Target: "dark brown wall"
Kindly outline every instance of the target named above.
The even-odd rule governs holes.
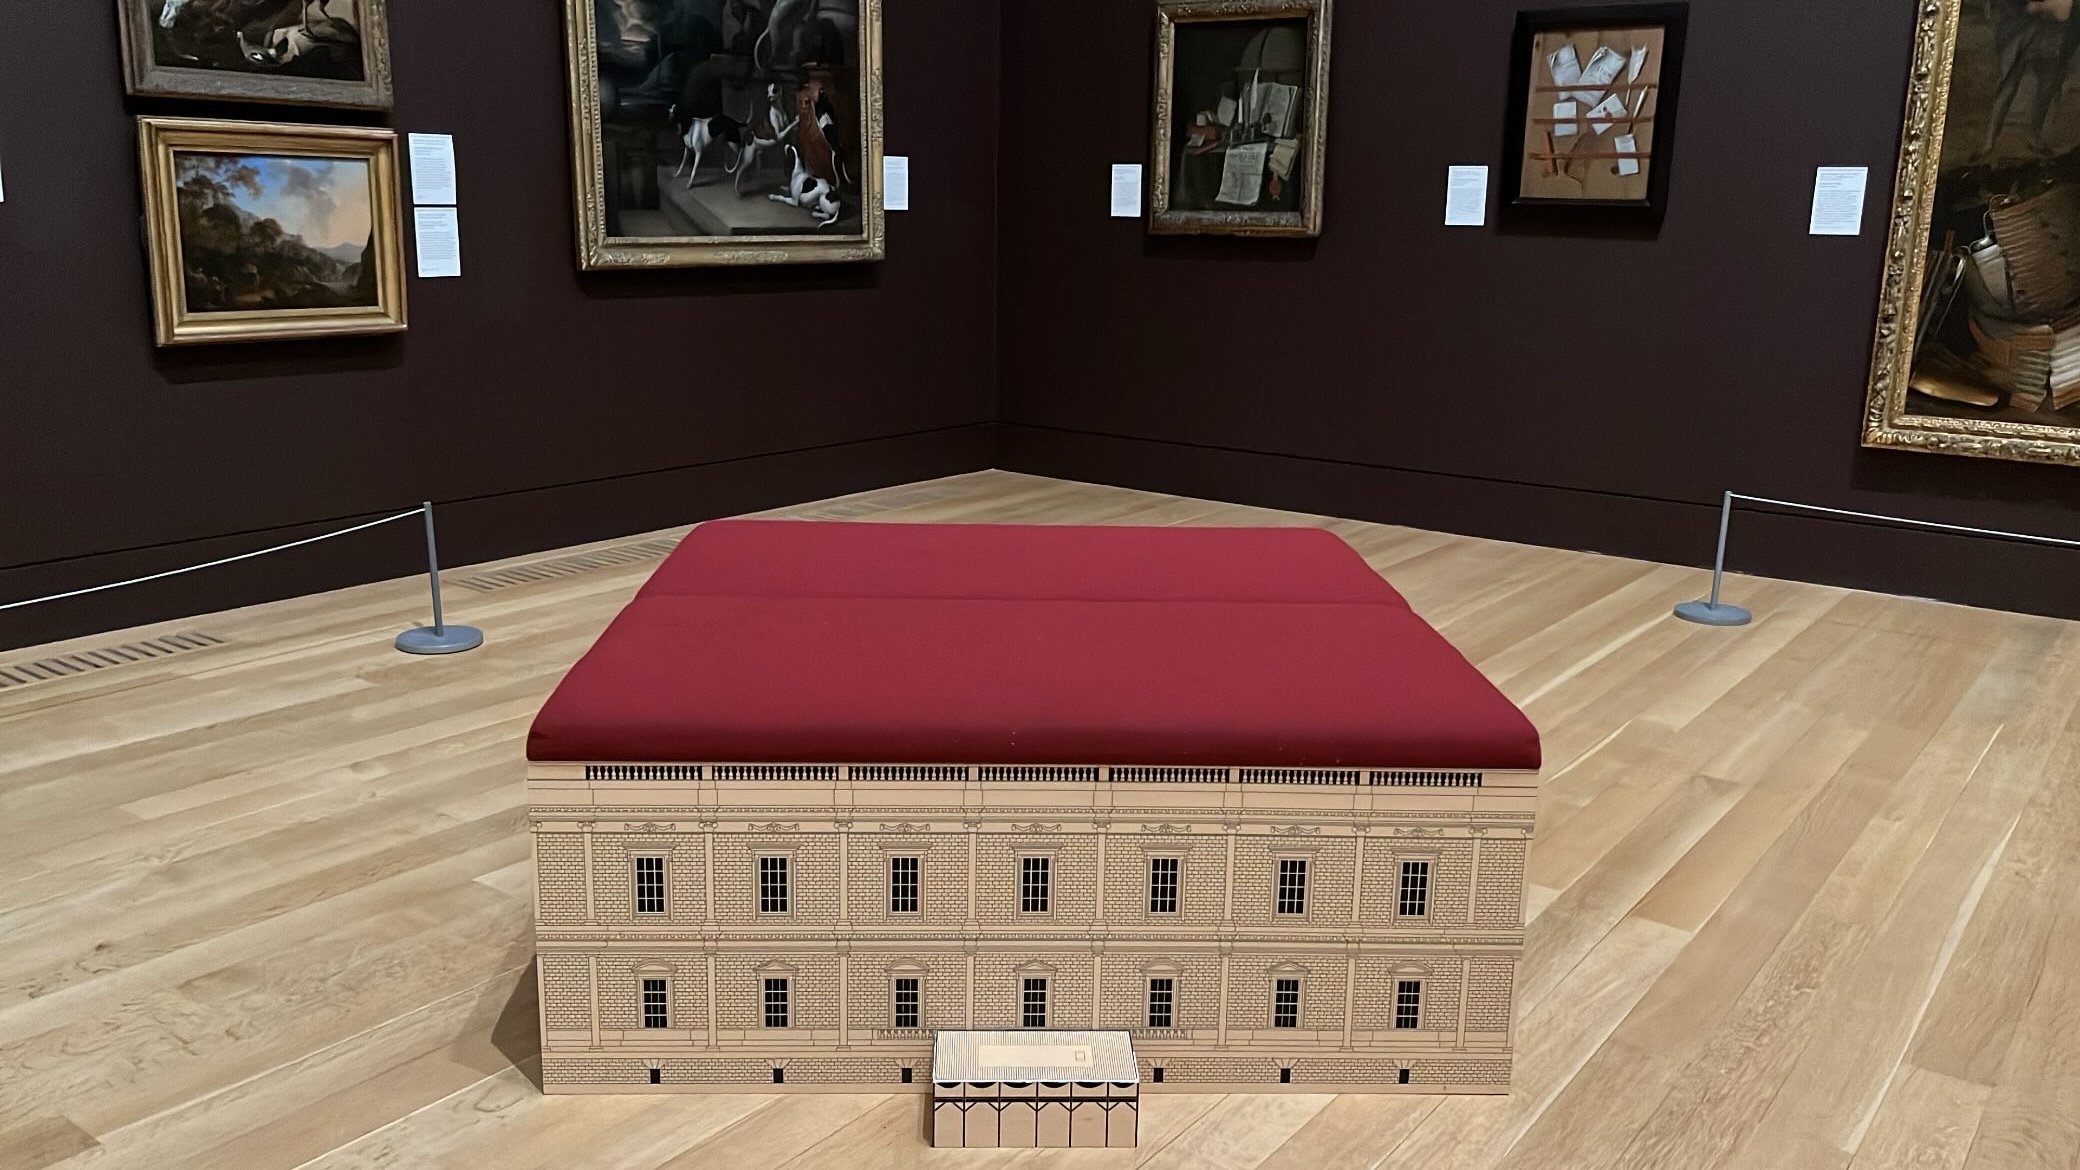
[[[1137,221],[1104,219],[1106,165],[1146,159],[1153,7],[1145,0],[1060,0],[1006,7],[1001,227],[1003,465],[1023,470],[1687,563],[1709,559],[1719,492],[1733,490],[1962,524],[2080,538],[2080,470],[1861,450],[1859,425],[1914,14],[1897,0],[1694,0],[1668,213],[1657,240],[1442,227],[1446,165],[1499,162],[1514,2],[1339,3],[1335,16],[1325,232],[1317,242],[1151,239]],[[1741,517],[1733,559],[1740,569],[2080,617],[2080,553],[1824,520]],[[1863,236],[1845,239],[1805,235],[1814,167],[1837,163],[1873,168]]]
[[[888,262],[848,268],[581,275],[575,271],[559,3],[488,4],[422,0],[392,5],[398,106],[388,125],[457,135],[466,276],[409,283],[412,330],[400,338],[159,352],[151,346],[132,114],[167,113],[329,120],[304,111],[124,100],[113,0],[54,5],[13,0],[0,5],[0,147],[8,200],[0,206],[0,431],[12,469],[0,501],[0,602],[240,552],[432,497],[442,502],[444,550],[458,563],[982,467],[990,462],[995,372],[994,142],[999,55],[996,5],[956,0],[909,0],[886,11],[888,149],[917,156],[913,214],[891,214]],[[0,615],[0,645],[15,645],[409,572],[424,558],[407,525],[206,574]]]

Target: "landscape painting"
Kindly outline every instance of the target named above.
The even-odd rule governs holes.
[[[195,97],[361,108],[387,108],[391,103],[387,20],[382,0],[120,0],[130,92],[137,95]]]
[[[240,340],[387,331],[403,327],[401,267],[393,134],[387,130],[143,119],[144,157],[162,345],[201,340]]]
[[[2018,460],[2080,464],[2080,93],[2080,14],[2072,0],[1934,0],[1915,11],[1915,58],[1907,83],[1907,103],[1864,425],[1865,445]]]
[[[881,181],[880,0],[566,0],[574,168],[580,264],[586,269],[877,260],[883,256]]]
[[[1320,0],[1167,0],[1159,5],[1153,187],[1151,230],[1160,233],[1313,236],[1320,231],[1326,131],[1329,2]]]
[[[377,298],[368,162],[362,160],[195,153],[175,153],[185,305],[189,313],[375,306]]]

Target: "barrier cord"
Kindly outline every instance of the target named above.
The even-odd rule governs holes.
[[[1870,513],[1729,492],[1727,496],[1731,499],[1827,514],[1893,523],[1972,535],[1997,537],[2064,547],[2080,548],[2080,540],[2067,539],[1950,524]]]
[[[195,565],[134,578],[55,594],[43,597],[0,603],[0,611],[57,601],[167,578],[225,565],[328,540],[425,514],[428,508],[423,507],[323,534]]]

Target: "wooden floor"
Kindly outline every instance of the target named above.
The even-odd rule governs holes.
[[[1014,1154],[924,1150],[916,1096],[542,1097],[537,1090],[521,737],[544,695],[652,567],[655,547],[480,580],[482,567],[450,573],[451,614],[488,630],[487,648],[455,659],[412,659],[389,649],[391,635],[422,613],[424,582],[393,582],[10,655],[0,665],[188,629],[224,639],[209,649],[0,690],[0,1167],[468,1167],[482,1170],[950,1166],[1750,1168],[2076,1167],[2080,1153],[2080,624],[1744,578],[1732,595],[1760,616],[1750,629],[1704,629],[1667,616],[1705,584],[1693,570],[987,472],[788,510],[787,514],[880,520],[1326,524],[1349,539],[1536,720],[1550,760],[1530,868],[1532,920],[1522,974],[1517,1092],[1508,1098],[1152,1096],[1139,1151]]]

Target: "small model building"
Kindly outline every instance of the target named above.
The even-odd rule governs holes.
[[[936,1035],[933,1052],[933,1146],[944,1148],[1120,1148],[1138,1145],[1140,1077],[1130,1035],[1123,1031],[1068,1031],[1034,1030],[965,1031],[943,1030]]]
[[[1539,743],[1529,723],[1339,539],[1313,529],[1143,529],[729,522],[698,527],[558,689],[530,735],[545,1089],[551,1092],[934,1089],[933,1037],[943,1029],[1124,1031],[1148,1091],[1503,1093],[1511,1083],[1513,978],[1523,939],[1523,870],[1533,823]]]

